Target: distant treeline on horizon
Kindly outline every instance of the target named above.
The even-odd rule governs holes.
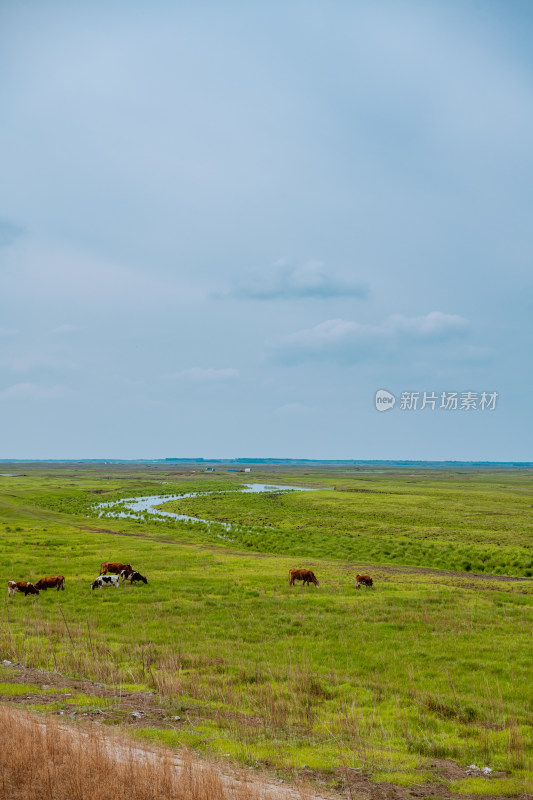
[[[533,462],[464,461],[397,460],[366,460],[304,459],[270,458],[230,458],[226,459],[218,458],[188,458],[171,457],[162,459],[18,459],[0,459],[0,463],[98,463],[105,464],[128,463],[167,464],[205,465],[212,464],[248,464],[280,466],[341,466],[366,467],[370,466],[409,467],[501,467],[505,468],[522,467],[533,467]]]

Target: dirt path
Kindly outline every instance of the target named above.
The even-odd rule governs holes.
[[[99,735],[107,756],[114,763],[130,764],[132,760],[157,767],[158,763],[170,764],[178,780],[183,780],[184,771],[192,770],[197,788],[199,779],[206,778],[204,785],[209,786],[209,776],[215,773],[224,791],[224,796],[236,800],[282,800],[332,800],[332,795],[319,794],[304,785],[298,786],[285,785],[284,781],[275,782],[262,776],[248,775],[243,771],[234,770],[231,774],[216,763],[203,761],[193,757],[189,753],[184,757],[168,749],[141,744],[125,738],[119,734],[100,729]],[[86,725],[61,723],[53,729],[52,735],[66,735],[74,745],[80,745],[82,750],[90,741],[91,728]],[[15,714],[17,725],[28,729],[35,725],[42,730],[49,727],[46,717],[42,718],[24,712],[11,710],[11,714]]]
[[[15,709],[22,706],[34,711],[37,704],[45,714],[44,718],[32,717],[36,724],[44,724],[47,718],[54,717],[72,736],[81,737],[94,726],[109,738],[109,748],[118,754],[133,750],[154,759],[170,755],[177,770],[183,765],[182,751],[140,743],[133,738],[140,729],[147,727],[178,731],[195,723],[194,711],[190,708],[176,716],[159,703],[157,696],[150,692],[130,692],[86,680],[69,678],[62,675],[4,661],[0,663],[0,681],[17,685],[17,694],[0,693],[0,704]],[[193,762],[202,770],[215,770],[226,788],[237,797],[242,787],[254,789],[258,800],[333,800],[341,798],[352,800],[457,800],[457,796],[446,786],[446,782],[463,779],[468,775],[467,768],[448,760],[434,759],[421,768],[421,773],[431,773],[435,780],[429,781],[421,774],[420,783],[405,787],[375,782],[363,771],[341,766],[328,774],[306,768],[284,780],[277,779],[260,768],[241,768],[235,762],[195,757]],[[504,777],[505,773],[494,773],[486,780],[492,782]],[[28,693],[20,692],[20,685],[28,685]],[[93,700],[88,704],[82,698]]]
[[[55,717],[61,729],[78,739],[87,735],[92,726],[97,726],[107,742],[110,754],[119,759],[134,752],[154,760],[170,757],[177,771],[183,767],[184,761],[181,751],[145,744],[125,737],[146,726],[178,727],[170,721],[181,718],[172,716],[158,705],[156,697],[150,693],[121,692],[118,697],[110,687],[88,681],[70,679],[58,674],[25,667],[19,664],[3,662],[2,679],[7,683],[28,684],[28,694],[0,695],[0,704],[11,707],[15,714],[17,705],[29,706],[30,710],[37,704],[52,707],[61,697],[67,702],[81,693],[102,700],[102,707],[94,706],[90,711],[50,710],[44,717],[32,716],[19,712],[21,724],[46,725],[46,720]],[[193,757],[194,768],[206,772],[214,769],[230,796],[239,797],[241,788],[252,789],[251,797],[256,797],[260,800],[333,800],[334,794],[311,787],[310,782],[304,779],[297,785],[291,785],[280,779],[276,780],[262,771],[243,769],[234,764]],[[104,704],[110,699],[117,701],[118,713]],[[71,689],[68,693],[58,691],[64,689]],[[48,693],[54,688],[58,693]],[[184,724],[191,724],[186,714],[187,719]]]

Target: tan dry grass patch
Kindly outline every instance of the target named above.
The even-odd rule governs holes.
[[[94,728],[70,728],[62,726],[54,719],[38,720],[31,714],[0,707],[0,796],[16,800],[33,800],[38,797],[42,800],[95,800],[107,786],[116,800],[258,800],[276,797],[260,787],[228,780],[213,767],[194,761],[190,753],[184,753],[177,767],[175,754],[168,750],[144,751],[127,741]]]

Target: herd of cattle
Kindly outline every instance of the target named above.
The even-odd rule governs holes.
[[[90,584],[91,590],[97,589],[109,586],[119,587],[119,582],[128,581],[132,584],[140,582],[147,584],[147,578],[132,568],[131,564],[125,564],[118,562],[103,562],[101,567],[99,576]],[[64,590],[65,576],[58,575],[42,578],[34,584],[26,581],[8,581],[8,594],[13,597],[18,591],[25,595],[32,594],[39,595],[40,591],[54,588]],[[294,585],[296,581],[302,581],[302,587],[309,586],[312,582],[317,588],[320,584],[312,570],[299,568],[289,570],[289,585]],[[356,574],[356,590],[362,587],[373,588],[373,579],[367,574]]]
[[[95,581],[91,583],[91,590],[111,585],[118,589],[120,579],[124,583],[127,579],[131,584],[141,582],[148,584],[147,578],[132,568],[131,564],[123,564],[119,562],[104,562],[101,566],[100,574]]]
[[[140,582],[147,584],[147,578],[132,568],[131,564],[125,564],[117,562],[104,562],[101,566],[100,574],[90,585],[92,590],[114,585],[117,589],[120,581],[128,581],[132,584]],[[35,583],[24,581],[8,580],[8,595],[13,596],[18,592],[28,595],[39,595],[41,590],[45,590],[53,588],[64,590],[65,578],[61,575],[42,578]]]
[[[312,583],[313,583],[317,588],[320,584],[313,571],[308,569],[297,568],[289,570],[289,585],[294,585],[295,581],[302,581],[302,588]],[[367,574],[356,574],[356,589],[366,586],[368,588],[373,588],[373,579]]]

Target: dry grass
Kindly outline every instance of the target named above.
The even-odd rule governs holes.
[[[164,750],[154,752],[141,750],[130,743],[93,728],[82,729],[62,727],[53,719],[40,720],[30,714],[0,707],[0,796],[16,800],[33,800],[38,797],[42,800],[92,800],[111,790],[113,800],[231,800],[258,800],[266,796],[260,789],[225,779],[213,768],[196,762],[186,753],[179,767],[175,763],[175,754]]]

